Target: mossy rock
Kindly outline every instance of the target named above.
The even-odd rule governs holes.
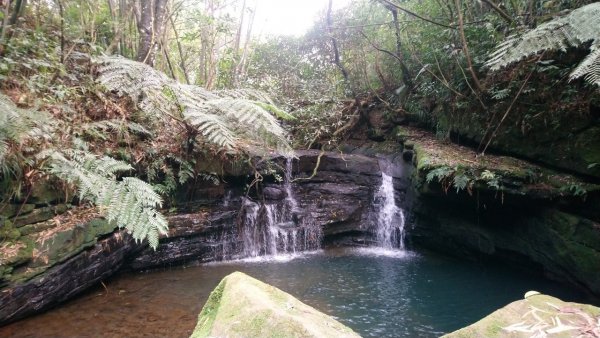
[[[488,316],[473,324],[442,337],[450,338],[483,337],[547,337],[583,337],[594,336],[600,333],[600,328],[597,321],[600,314],[600,308],[591,305],[568,302],[547,295],[543,295],[536,292],[528,292],[525,299],[514,302],[494,312]]]
[[[57,188],[58,184],[56,179],[51,179],[50,180],[38,182],[32,186],[31,191],[27,200],[28,203],[32,203],[38,205],[49,205],[54,204],[60,201],[64,201],[65,196],[65,192]]]
[[[6,219],[4,220],[0,219],[0,240],[2,241],[9,240],[7,241],[12,241],[16,240],[21,236],[21,232],[14,225],[10,220]]]
[[[264,283],[240,272],[234,272],[223,279],[211,294],[199,316],[197,325],[191,337],[195,338],[204,337],[349,337],[360,337],[352,330],[328,316],[301,302],[292,296],[274,287]]]
[[[403,143],[407,141],[410,137],[410,132],[407,130],[402,126],[396,126],[392,132],[392,137],[397,141],[401,143]]]
[[[29,224],[18,228],[19,232],[20,230],[21,235],[25,236],[41,232],[52,228],[56,226],[56,224],[52,221],[43,221],[45,222],[40,222],[32,224]]]
[[[531,219],[518,229],[522,238],[531,238],[530,242],[535,248],[528,251],[533,260],[542,263],[551,274],[558,275],[565,275],[564,271],[568,271],[568,278],[573,278],[596,294],[600,294],[600,254],[600,224],[594,222],[587,219],[555,210],[546,210],[537,217]]]
[[[57,215],[64,213],[68,210],[68,206],[64,204],[60,204],[55,206],[38,208],[33,210],[29,213],[25,215],[17,217],[13,221],[16,227],[19,227],[27,225],[46,221],[52,218]]]
[[[5,243],[0,246],[0,285],[4,284],[8,281],[12,279],[12,274],[16,266],[17,267],[23,265],[31,260],[34,246],[34,242],[28,238],[20,238],[19,240]]]
[[[32,259],[32,253],[34,246],[33,240],[26,238],[21,239],[10,243],[6,243],[3,245],[2,256],[0,256],[0,265],[7,266],[13,266],[20,265]],[[16,250],[9,250],[13,248]],[[9,252],[9,254],[5,253]]]
[[[424,182],[429,172],[438,169],[448,168],[450,180],[457,175],[471,183],[474,189],[495,192],[500,186],[504,194],[509,195],[522,196],[527,195],[539,200],[553,200],[558,198],[579,197],[600,190],[600,185],[587,182],[580,178],[567,174],[544,168],[529,162],[507,156],[489,155],[482,156],[472,149],[454,144],[440,141],[428,133],[405,126],[406,131],[411,133],[409,140],[415,143],[414,150],[416,154],[416,174],[417,182],[421,188],[427,189],[428,185]],[[483,172],[488,172],[487,176],[492,178],[483,178]],[[434,182],[440,181],[438,176]],[[490,181],[494,185],[489,185]]]
[[[96,243],[98,237],[108,234],[113,232],[116,226],[103,219],[94,219],[86,223],[80,224],[57,231],[48,235],[40,234],[44,238],[37,237],[35,252],[36,259],[31,265],[31,267],[50,266],[63,261],[71,257]]]
[[[21,215],[25,215],[31,212],[35,209],[35,204],[16,204],[0,203],[0,215],[7,218],[11,218],[17,215],[17,214]]]

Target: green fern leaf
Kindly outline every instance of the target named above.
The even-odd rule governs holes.
[[[206,142],[212,143],[228,150],[247,149],[258,146],[273,149],[279,149],[287,154],[292,152],[287,140],[287,134],[272,113],[289,118],[291,115],[279,110],[265,93],[252,89],[209,91],[200,87],[182,84],[175,81],[145,64],[118,57],[103,57],[96,60],[100,64],[98,81],[108,89],[129,96],[147,116],[158,119],[168,116],[181,117],[199,131]]]
[[[55,152],[45,152],[51,160],[50,172],[67,181],[77,185],[79,197],[90,201],[98,206],[108,221],[114,223],[121,228],[126,228],[138,242],[147,239],[152,247],[156,248],[160,234],[166,235],[168,230],[167,220],[156,209],[162,207],[162,200],[159,194],[147,183],[134,177],[125,177],[121,181],[116,180],[116,173],[131,170],[131,165],[108,157],[98,157],[92,154],[79,151],[65,151],[65,153]]]
[[[592,3],[574,10],[564,16],[556,18],[522,34],[510,36],[491,53],[486,64],[492,70],[496,70],[540,52],[548,50],[559,50],[564,51],[570,47],[577,47],[592,41],[591,52],[570,75],[571,80],[582,77],[591,84],[600,85],[600,3]]]

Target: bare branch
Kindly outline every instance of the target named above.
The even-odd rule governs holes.
[[[388,0],[377,0],[383,3],[396,8],[410,15],[425,21],[441,27],[453,29],[456,29],[456,27],[448,25],[434,21],[431,19],[421,16],[394,3]]]
[[[491,0],[481,0],[487,4],[495,11],[504,19],[510,24],[512,24],[514,21],[508,14],[499,7]]]
[[[475,72],[470,55],[465,35],[464,31],[464,27],[462,11],[461,0],[454,0],[457,11],[457,15],[459,23],[459,30],[460,36],[462,43],[462,48],[465,55],[469,71],[476,87],[480,92],[484,90]]]

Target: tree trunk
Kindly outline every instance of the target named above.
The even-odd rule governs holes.
[[[6,24],[6,20],[2,28],[2,39],[0,39],[0,55],[3,55],[5,51],[5,48],[9,43],[13,35],[19,16],[21,16],[24,11],[27,4],[27,0],[16,0],[13,10],[7,25]],[[11,1],[7,0],[6,12],[5,15],[8,15],[10,5]]]
[[[27,2],[26,0],[16,0],[14,9],[9,21],[9,25],[13,28],[16,24],[19,16],[21,16],[26,6]]]
[[[182,46],[181,43],[177,29],[177,28],[173,19],[170,15],[169,18],[175,37],[180,59],[180,66],[184,76],[184,78],[187,84],[191,84],[190,81],[188,74],[187,68],[185,63],[185,59]]]
[[[137,61],[153,66],[157,52],[160,46],[159,42],[165,25],[167,0],[140,0],[140,18],[138,22],[139,39],[137,55]]]
[[[231,84],[234,88],[238,86],[238,65],[241,61],[240,59],[241,37],[243,28],[244,20],[246,9],[246,0],[243,0],[239,23],[237,31],[235,37],[233,48],[233,63],[231,67]]]
[[[390,6],[387,10],[390,10],[392,14],[394,25],[395,34],[396,42],[396,54],[402,73],[402,79],[404,83],[409,89],[409,90],[413,88],[412,76],[409,70],[404,61],[404,58],[402,52],[402,43],[400,33],[400,26],[398,18],[398,9]]]
[[[3,18],[1,30],[0,35],[0,56],[4,54],[5,46],[4,40],[6,35],[6,31],[8,30],[8,22],[10,5],[11,1],[10,0],[6,0],[5,7],[3,10]]]
[[[236,68],[236,81],[235,86],[239,85],[239,80],[245,76],[248,57],[249,44],[251,37],[253,26],[255,16],[256,12],[255,9],[253,9],[247,27],[246,36],[243,47],[241,57]]]
[[[347,88],[352,94],[355,98],[356,97],[355,93],[349,81],[349,76],[347,71],[341,61],[338,45],[336,40],[333,34],[333,30],[332,26],[333,22],[332,17],[332,0],[329,1],[326,20],[327,28],[331,40],[334,57],[334,63],[340,71],[344,79],[344,83]]]

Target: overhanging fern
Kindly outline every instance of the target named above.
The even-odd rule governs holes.
[[[22,144],[26,139],[44,137],[53,125],[51,117],[47,114],[38,111],[18,108],[9,98],[4,95],[0,94],[0,164],[2,164],[8,152],[10,144]]]
[[[593,3],[574,10],[564,16],[556,18],[522,34],[510,36],[491,54],[486,64],[493,70],[497,70],[508,65],[540,52],[548,50],[559,50],[564,51],[569,47],[577,47],[587,43],[591,43],[591,52],[576,68],[570,75],[571,80],[583,77],[587,82],[600,86],[600,3]]]
[[[50,173],[51,173],[77,186],[80,199],[88,200],[98,206],[108,221],[130,232],[136,241],[147,239],[151,247],[157,248],[160,234],[167,234],[168,224],[164,216],[156,210],[162,206],[162,199],[149,184],[134,177],[126,177],[121,180],[117,180],[117,174],[134,169],[129,164],[107,157],[101,157],[82,151],[70,151],[61,152],[47,152],[40,154],[40,157],[50,157]]]
[[[119,57],[102,57],[96,61],[100,64],[98,80],[110,90],[129,96],[146,115],[160,119],[169,116],[185,122],[197,129],[203,141],[211,143],[230,151],[241,150],[273,149],[289,155],[292,151],[287,141],[287,134],[271,112],[290,118],[289,114],[282,113],[265,93],[252,89],[209,91],[197,86],[181,84],[169,78],[163,74],[144,64]]]

